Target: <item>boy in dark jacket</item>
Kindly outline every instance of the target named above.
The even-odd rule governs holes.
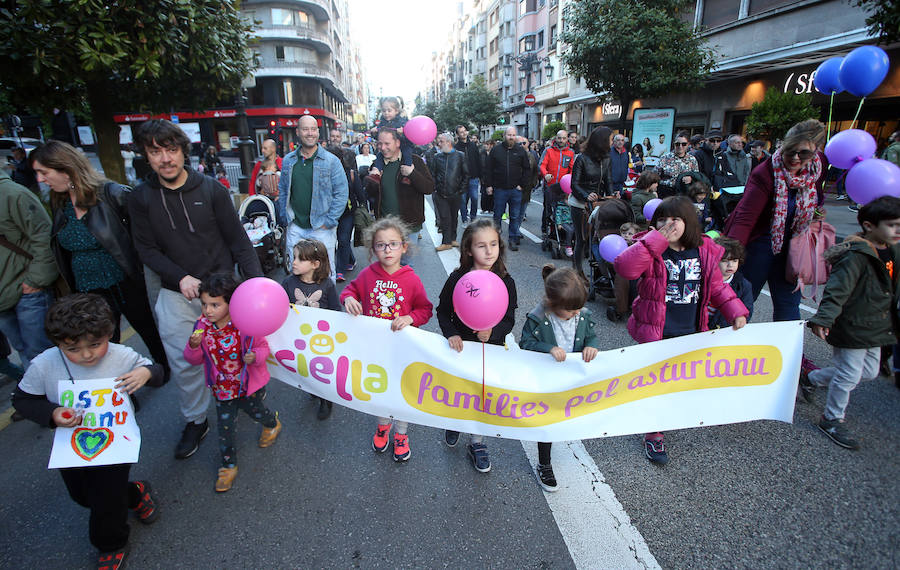
[[[832,268],[818,312],[807,322],[814,334],[833,346],[833,366],[800,374],[801,395],[809,402],[818,386],[828,386],[825,409],[817,426],[837,444],[848,449],[859,449],[859,442],[843,424],[850,393],[863,378],[870,379],[878,375],[882,347],[896,342],[892,311],[895,306],[897,276],[895,265],[900,256],[900,199],[885,195],[861,207],[857,218],[863,230],[826,251],[825,256]]]
[[[749,312],[747,317],[748,323],[752,317],[754,301],[750,282],[745,278],[739,270],[745,259],[745,251],[743,245],[737,240],[725,237],[717,237],[714,241],[725,249],[719,265],[723,278],[723,282],[731,287]],[[726,328],[730,326],[724,317],[718,310],[710,308],[709,321],[709,329]]]

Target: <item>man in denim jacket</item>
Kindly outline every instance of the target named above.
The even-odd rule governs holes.
[[[349,191],[347,178],[339,159],[318,146],[319,130],[316,119],[308,114],[299,119],[297,130],[301,143],[300,148],[289,153],[283,159],[276,210],[279,224],[286,228],[286,246],[288,259],[292,259],[294,245],[302,239],[315,239],[323,242],[329,254],[331,277],[335,278],[335,255],[338,221],[347,205]]]

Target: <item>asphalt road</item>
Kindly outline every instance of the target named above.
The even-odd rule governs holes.
[[[328,421],[316,421],[314,402],[304,394],[274,381],[269,388],[268,405],[280,411],[285,427],[277,443],[267,450],[256,447],[259,426],[242,419],[238,431],[239,474],[233,491],[218,495],[213,489],[218,461],[214,429],[195,456],[179,462],[171,455],[182,428],[174,385],[142,390],[139,420],[144,438],[140,463],[133,468],[132,477],[150,479],[158,496],[161,517],[149,528],[132,522],[131,568],[305,567],[310,568],[567,568],[576,566],[569,549],[578,539],[560,530],[519,441],[487,439],[494,470],[477,474],[465,458],[465,445],[447,449],[438,430],[414,425],[409,431],[413,458],[404,465],[370,451],[373,418],[336,406]],[[900,511],[895,495],[900,465],[892,452],[900,446],[900,392],[891,379],[880,378],[857,387],[848,410],[848,426],[862,439],[862,449],[853,453],[831,443],[812,423],[820,414],[825,394],[819,394],[815,407],[798,401],[793,425],[768,421],[676,431],[667,435],[671,462],[661,469],[645,460],[639,435],[586,441],[583,445],[662,568],[896,568]],[[82,568],[95,564],[95,553],[87,539],[87,511],[71,502],[57,473],[46,469],[52,431],[21,421],[0,431],[4,468],[0,483],[0,567]],[[549,257],[526,238],[519,252],[508,252],[509,266],[520,294],[515,335],[543,292],[539,269]],[[426,234],[412,263],[435,301],[447,275]],[[609,323],[602,301],[592,303],[604,349],[633,344],[622,323]],[[807,355],[823,366],[831,353],[826,345],[807,334]],[[531,203],[524,228],[539,236],[540,205]],[[757,303],[754,322],[771,319],[771,304],[764,294]],[[601,558],[576,560],[581,568],[610,567]],[[126,343],[144,350],[136,335]],[[435,318],[423,328],[438,332]]]

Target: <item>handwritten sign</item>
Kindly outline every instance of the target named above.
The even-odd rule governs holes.
[[[803,329],[800,321],[749,325],[738,332],[729,328],[602,352],[590,363],[583,363],[580,354],[572,354],[561,364],[547,354],[489,345],[485,347],[484,388],[482,384],[482,345],[466,341],[462,354],[451,350],[442,336],[409,327],[392,333],[389,321],[305,307],[294,308],[283,327],[267,338],[272,351],[268,363],[272,377],[326,399],[369,414],[470,433],[536,441],[562,441],[769,419],[791,423],[802,351]]]
[[[141,441],[140,430],[134,418],[134,412],[131,400],[127,395],[115,390],[116,379],[110,378],[89,380],[60,380],[58,386],[58,400],[61,406],[79,409],[81,423],[73,428],[56,428],[48,469],[134,463],[138,461]]]

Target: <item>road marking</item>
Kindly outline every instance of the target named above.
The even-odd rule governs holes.
[[[561,489],[555,493],[546,493],[542,491],[575,565],[579,569],[593,568],[656,569],[660,567],[641,534],[633,525],[629,517],[581,441],[555,443],[553,451],[553,467]],[[425,200],[425,225],[433,242],[440,243],[434,224],[435,216],[431,204]],[[458,251],[437,252],[448,274],[458,266]],[[535,443],[522,441],[522,445],[534,473],[537,465],[537,451]]]
[[[814,314],[817,312],[817,308],[810,307],[800,302],[799,307],[800,309]],[[771,297],[771,294],[767,288],[762,288],[761,293]]]
[[[542,242],[541,238],[530,232],[520,225],[519,232],[526,237],[534,243],[538,244]],[[508,224],[510,220],[503,220],[504,223]]]
[[[133,327],[129,326],[129,328],[122,332],[119,344],[123,344],[133,336],[136,332]]]
[[[0,414],[0,432],[7,427],[12,423],[11,417],[15,410],[12,406],[1,413]]]

